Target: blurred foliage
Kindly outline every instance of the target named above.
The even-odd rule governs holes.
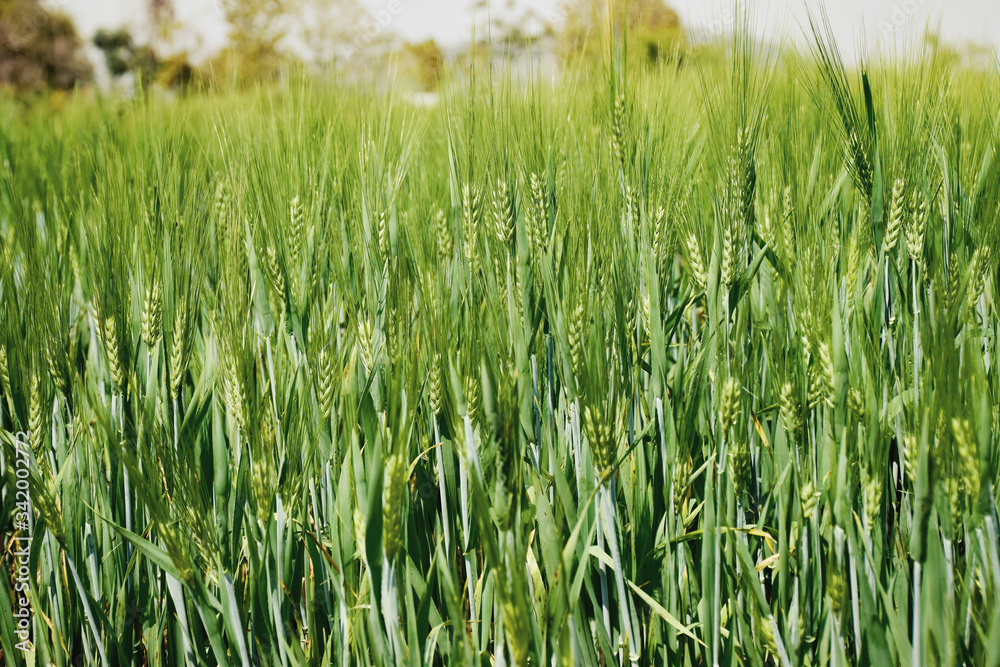
[[[215,79],[221,82],[239,85],[250,82],[272,80],[278,76],[282,59],[278,45],[286,35],[288,14],[292,8],[293,0],[231,0],[223,4],[223,14],[229,26],[229,47],[213,59],[209,67]]]
[[[64,15],[47,10],[36,0],[0,0],[0,86],[11,88],[19,92],[34,92],[46,89],[69,90],[90,79],[92,72],[90,65],[81,53],[81,42],[71,20]]]
[[[131,72],[136,76],[137,82],[141,82],[143,89],[147,87],[157,76],[160,66],[159,57],[149,45],[137,45],[126,28],[119,28],[114,30],[99,30],[93,40],[94,45],[103,52],[106,65],[110,74],[117,78]]]
[[[686,43],[679,15],[662,0],[566,0],[562,7],[562,12],[565,18],[560,37],[562,55],[568,59],[583,57],[590,59],[600,58],[603,51],[607,51],[612,43],[617,43],[623,27],[627,27],[627,48],[637,55],[636,62],[655,64],[676,59],[679,49]]]
[[[155,33],[159,37],[166,37],[175,25],[176,17],[172,0],[147,0],[147,12]]]
[[[423,91],[432,91],[436,90],[442,77],[444,68],[444,54],[441,48],[432,38],[417,44],[407,44],[405,50],[413,58],[416,76]]]
[[[181,53],[165,59],[161,64],[156,81],[160,85],[166,88],[173,88],[186,91],[202,81],[203,77],[201,71],[190,64],[186,53]]]

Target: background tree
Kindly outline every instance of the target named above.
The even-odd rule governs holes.
[[[172,0],[147,0],[147,11],[153,32],[153,38],[155,45],[156,43],[162,52],[162,45],[169,43],[172,32],[176,25],[174,6]]]
[[[630,49],[640,60],[653,64],[672,57],[684,43],[684,34],[679,15],[662,0],[576,0],[567,0],[562,6],[563,23],[561,33],[561,46],[564,56],[597,55],[606,35],[619,32],[622,28],[627,28]]]
[[[164,59],[161,64],[157,78],[157,83],[165,88],[178,89],[185,92],[197,87],[202,81],[202,72],[190,63],[186,53],[179,53]]]
[[[443,73],[444,65],[444,52],[432,38],[417,44],[406,44],[406,51],[413,59],[416,71],[416,76],[423,91],[432,91],[436,90]]]
[[[279,72],[281,57],[279,46],[288,29],[288,16],[294,8],[295,0],[225,0],[222,4],[223,14],[229,26],[229,47],[222,55],[220,64],[240,81],[249,81],[275,78]]]
[[[63,14],[47,10],[36,0],[0,0],[0,85],[20,91],[39,91],[47,88],[69,90],[90,79],[93,69],[81,52],[81,41],[71,20]]]
[[[376,21],[370,26],[365,26],[365,22],[371,19],[369,12],[356,0],[297,0],[293,24],[289,37],[301,47],[303,59],[320,67],[333,63],[341,52],[362,53],[370,46],[381,43],[380,37],[387,36],[388,30]],[[364,31],[365,27],[376,34],[372,38]],[[393,16],[390,12],[389,22]]]
[[[145,90],[155,79],[159,70],[159,59],[153,49],[147,45],[137,45],[126,28],[120,28],[112,31],[99,30],[92,41],[104,54],[105,62],[109,72],[113,77],[118,78],[132,72]]]
[[[294,56],[321,68],[337,60],[339,64],[356,64],[363,59],[367,66],[387,55],[396,41],[389,25],[398,12],[399,0],[389,1],[384,8],[373,14],[368,12],[358,0],[224,0],[223,11],[229,27],[229,48],[211,65],[216,74],[223,70],[243,81],[272,79],[278,76],[283,61]]]

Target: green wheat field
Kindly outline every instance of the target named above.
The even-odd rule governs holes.
[[[977,665],[1000,665],[1000,546],[997,515],[1000,297],[1000,73],[930,50],[850,68],[821,26],[801,53],[762,49],[742,36],[714,54],[656,68],[637,66],[615,45],[598,66],[523,80],[473,67],[427,108],[401,94],[292,78],[282,86],[165,100],[149,95],[121,103],[81,96],[40,115],[6,102],[0,112],[0,400],[4,585],[0,586],[0,644],[6,665]]]

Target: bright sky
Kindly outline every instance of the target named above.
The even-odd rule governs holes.
[[[905,44],[921,34],[928,24],[938,27],[947,41],[957,44],[972,42],[997,48],[1000,43],[1000,0],[827,0],[827,7],[837,40],[846,57],[857,52],[856,46],[864,42],[869,48],[891,49],[893,44]],[[432,37],[445,46],[455,46],[468,40],[476,24],[480,35],[486,16],[520,16],[529,8],[542,17],[558,11],[559,0],[359,0],[376,17],[381,9],[383,20],[388,17],[386,30],[393,31],[407,41],[418,41]],[[174,0],[177,17],[188,29],[183,36],[183,48],[193,53],[210,53],[224,43],[225,28],[219,5],[230,0]],[[73,16],[82,32],[88,36],[99,27],[142,24],[144,2],[137,0],[49,0],[48,4]],[[821,0],[749,0],[760,32],[772,40],[790,39],[802,42],[807,7],[818,12]],[[679,13],[685,26],[692,31],[728,31],[733,25],[734,3],[730,0],[667,0]]]

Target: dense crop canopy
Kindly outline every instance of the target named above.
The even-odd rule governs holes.
[[[293,83],[277,90],[104,107],[79,100],[50,117],[0,125],[0,416],[3,428],[3,536],[27,536],[34,664],[377,664],[997,664],[1000,659],[1000,552],[996,509],[1000,228],[1000,89],[996,73],[965,68],[936,53],[853,72],[821,36],[815,58],[769,56],[738,39],[724,58],[688,58],[680,69],[633,71],[614,57],[604,73],[567,72],[556,85],[474,78],[428,110],[393,97]],[[0,637],[5,665],[25,659],[12,611],[22,593],[0,585]],[[28,460],[32,523],[18,521],[18,456]]]

